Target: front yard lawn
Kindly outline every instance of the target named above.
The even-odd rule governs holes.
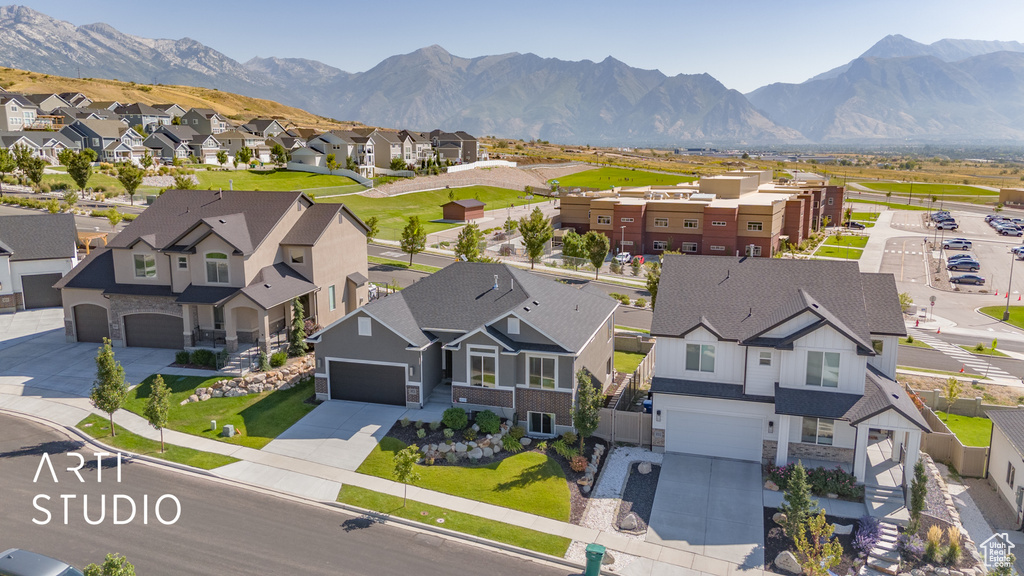
[[[347,187],[337,193],[345,191],[359,192],[367,189],[347,177],[277,169],[278,170],[197,170],[195,175],[199,183],[199,188],[214,188],[242,190],[264,190],[289,191],[333,187]]]
[[[827,238],[824,245],[829,246],[837,246],[855,248],[863,248],[866,246],[868,239],[866,236],[858,236],[845,234],[841,236],[832,235]]]
[[[488,519],[413,501],[404,506],[402,498],[375,492],[352,485],[342,486],[337,501],[348,504],[435,526],[439,526],[448,529],[559,557],[564,556],[571,541],[570,539]],[[443,519],[443,523],[439,523],[438,519]]]
[[[908,338],[899,338],[899,344],[909,346],[922,348],[927,349],[932,349],[932,346],[917,339],[912,340],[914,341],[909,341]]]
[[[987,447],[990,443],[992,427],[992,422],[988,418],[964,416],[942,412],[935,412],[939,417],[950,429],[965,446]]]
[[[449,466],[416,466],[422,478],[415,484],[423,488],[496,505],[562,521],[570,521],[570,494],[562,468],[554,459],[536,452],[523,452],[490,464]],[[393,455],[407,446],[403,441],[385,436],[360,466],[357,472],[395,481]]]
[[[1019,328],[1024,328],[1024,306],[1009,306],[1009,316],[1008,323]],[[1006,306],[988,306],[978,309],[981,313],[1001,321],[1006,310]]]
[[[313,383],[311,378],[301,382],[291,389],[232,397],[212,398],[204,402],[194,402],[181,406],[180,402],[189,397],[197,387],[207,387],[216,382],[230,377],[216,376],[212,378],[170,375],[163,377],[171,392],[168,428],[182,432],[258,449],[263,447],[316,407],[303,401],[313,395]],[[129,392],[124,408],[142,416],[150,392],[153,375]],[[220,431],[226,423],[234,425],[237,432],[233,438],[220,437]],[[217,420],[218,432],[210,430],[210,420]]]
[[[870,221],[872,222],[877,220],[879,216],[879,212],[851,212],[851,219],[855,221]]]
[[[997,357],[1009,357],[1008,355],[996,349],[985,346],[984,345],[980,351],[976,346],[960,345],[961,348],[974,354]]]
[[[615,370],[618,372],[627,373],[631,373],[635,371],[646,355],[639,353],[616,351],[614,353]]]
[[[165,452],[160,453],[160,442],[148,439],[128,431],[115,424],[116,436],[111,437],[109,419],[92,414],[77,424],[78,428],[94,438],[110,446],[137,454],[158,458],[194,467],[208,470],[236,462],[238,459],[228,456],[173,445],[165,444]]]
[[[434,273],[440,270],[442,268],[414,263],[411,267],[407,262],[386,258],[374,256],[368,256],[367,259],[369,264],[383,265],[397,268],[423,272],[430,274]]]
[[[814,256],[837,258],[856,260],[860,258],[863,252],[862,250],[854,248],[850,248],[828,245],[823,245],[814,252]]]

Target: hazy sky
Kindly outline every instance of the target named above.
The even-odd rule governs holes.
[[[140,36],[176,39],[188,36],[243,62],[254,56],[302,57],[319,60],[350,72],[367,70],[385,58],[437,43],[455,55],[469,57],[518,51],[567,60],[602,60],[609,55],[635,67],[658,69],[667,75],[709,73],[730,88],[747,92],[770,82],[798,82],[853,59],[887,34],[900,34],[925,44],[944,38],[1024,41],[1024,3],[1019,0],[812,0],[767,1],[735,0],[708,1],[632,0],[473,2],[281,0],[177,0],[171,3],[148,0],[21,0],[22,4],[77,25],[103,21],[124,32]]]

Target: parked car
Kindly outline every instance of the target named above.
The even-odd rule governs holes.
[[[971,249],[973,245],[971,241],[961,238],[956,238],[952,239],[946,240],[943,243],[943,249],[954,249],[967,250]]]
[[[978,260],[972,254],[968,253],[958,253],[947,256],[947,262],[951,263],[963,260]]]
[[[936,224],[936,228],[942,230],[954,230],[958,229],[958,225],[955,220],[947,220],[945,221],[941,221]]]
[[[1024,246],[1017,246],[1012,248],[1011,247],[1011,252],[1018,255],[1023,254],[1024,254]]]
[[[865,229],[866,227],[864,223],[853,221],[847,221],[845,225],[847,228],[861,230]]]
[[[984,220],[986,223],[990,223],[990,222],[995,219],[1000,218],[1002,217],[994,214],[990,214],[985,216]]]
[[[939,211],[931,213],[930,217],[933,221],[937,221],[946,218],[950,217],[950,211]]]
[[[962,284],[985,285],[985,278],[975,274],[964,274],[951,277],[949,282],[956,284]]]
[[[632,258],[631,263],[632,264],[637,264],[642,266],[645,262],[645,259],[643,255],[637,255]]]
[[[1009,235],[1020,237],[1024,234],[1024,230],[1016,226],[1010,225],[1009,225],[998,228],[998,234],[1005,236],[1011,236]]]
[[[0,554],[0,576],[83,576],[82,572],[64,562],[26,550],[12,548]]]
[[[615,256],[614,260],[620,264],[625,265],[631,261],[632,257],[629,252],[621,252]]]
[[[981,265],[978,261],[974,260],[961,259],[948,263],[947,270],[954,271],[964,271],[975,272],[979,270]]]

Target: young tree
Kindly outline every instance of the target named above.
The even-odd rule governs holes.
[[[27,178],[37,186],[41,183],[45,168],[47,164],[42,158],[33,156],[26,161],[23,170]]]
[[[417,216],[410,216],[407,224],[403,230],[400,242],[400,246],[403,252],[409,253],[410,262],[410,267],[413,263],[413,255],[425,251],[426,239],[426,233]]]
[[[456,196],[455,191],[454,189],[449,189],[447,195],[448,199],[450,202],[454,201]]]
[[[74,156],[77,152],[73,149],[69,148],[65,148],[60,151],[57,156],[59,164],[67,167],[70,163]],[[2,156],[2,151],[0,151],[0,156]]]
[[[852,207],[847,207],[844,211],[844,221],[848,223],[852,220],[852,215],[853,211]]]
[[[125,189],[130,201],[131,205],[134,205],[134,194],[143,181],[144,171],[129,162],[124,162],[118,166],[117,173],[117,179]]]
[[[106,213],[106,215],[112,231],[115,229],[116,225],[120,223],[123,219],[123,214],[116,210],[116,208],[110,208]]]
[[[335,154],[331,153],[326,156],[325,161],[325,166],[332,172],[338,169],[339,167]]]
[[[44,202],[44,206],[50,214],[56,214],[60,212],[62,208],[59,201],[52,198]]]
[[[219,164],[223,167],[227,163],[228,159],[227,151],[223,150],[219,150],[216,154],[216,158]]]
[[[364,222],[369,230],[366,235],[366,239],[367,243],[371,243],[374,238],[378,237],[380,233],[379,220],[377,216],[373,216],[364,221]]]
[[[396,453],[394,457],[394,475],[397,481],[405,485],[403,500],[403,508],[407,502],[407,490],[408,484],[414,483],[420,479],[420,475],[415,468],[416,463],[420,457],[418,445],[412,444]]]
[[[653,310],[655,305],[659,286],[662,267],[661,263],[657,262],[649,262],[647,266],[646,286],[648,291],[651,295],[651,305]]]
[[[401,157],[396,157],[391,160],[390,165],[390,169],[396,171],[405,170],[407,167],[405,162]]]
[[[271,150],[271,158],[276,164],[285,165],[289,160],[290,154],[281,143],[275,143]]]
[[[803,532],[805,523],[817,505],[817,501],[811,498],[810,489],[807,482],[806,473],[802,463],[798,462],[794,468],[788,481],[783,503],[779,506],[778,510],[786,515],[786,522],[785,529],[790,538],[796,538],[796,534]]]
[[[17,167],[23,172],[27,171],[28,163],[32,157],[32,151],[26,146],[19,144],[13,147],[13,153]]]
[[[154,160],[148,148],[140,160],[140,163],[144,171],[148,171],[154,164]]]
[[[148,136],[147,135],[144,128],[141,124],[137,124],[137,125],[132,126],[133,130],[138,134],[144,138]]]
[[[77,203],[78,197],[76,193],[72,190],[68,190],[63,193],[62,198],[65,203],[69,206],[73,206]]]
[[[247,147],[243,146],[235,153],[235,158],[240,164],[247,165],[252,161],[253,157],[253,151]]]
[[[544,216],[539,206],[533,210],[529,217],[524,217],[519,220],[518,226],[526,251],[531,263],[531,269],[533,269],[536,261],[542,256],[545,246],[551,239],[553,235],[553,230],[549,219]]]
[[[0,148],[0,189],[2,189],[2,182],[8,173],[13,173],[17,166],[16,160],[8,148]]]
[[[640,275],[640,273],[642,266],[638,257],[634,257],[631,261],[630,265],[631,267],[631,272],[632,276],[636,277]]]
[[[174,125],[181,125],[182,121],[180,117],[181,116],[174,116],[173,118],[172,116],[171,124]]]
[[[149,397],[144,411],[144,415],[147,419],[152,427],[160,431],[161,439],[161,452],[165,452],[164,437],[164,428],[167,426],[170,397],[170,391],[168,387],[165,383],[162,375],[157,374],[152,383]]]
[[[829,576],[830,569],[838,565],[842,558],[842,547],[838,540],[833,538],[834,526],[826,521],[823,508],[816,516],[812,516],[792,535],[800,562],[806,576]]]
[[[585,438],[589,437],[596,431],[600,421],[600,412],[604,405],[604,396],[599,386],[593,385],[590,377],[585,370],[579,370],[576,375],[577,385],[576,401],[572,411],[573,424],[577,431],[580,443],[580,452],[583,452]]]
[[[901,310],[905,314],[909,309],[909,308],[913,303],[913,299],[909,292],[903,292],[898,294]]]
[[[470,223],[461,230],[454,249],[456,259],[471,262],[477,261],[480,258],[479,245],[483,239],[483,235],[476,224]]]
[[[347,155],[345,163],[345,169],[355,172],[359,171],[358,170],[358,166],[353,157]]]
[[[512,218],[508,218],[504,223],[502,228],[506,238],[510,238],[515,232],[518,228],[518,222]]]
[[[591,264],[595,267],[595,280],[599,275],[600,269],[604,262],[610,248],[610,243],[608,237],[599,232],[591,230],[586,233],[583,237],[583,242],[587,258]]]
[[[927,479],[923,462],[919,459],[914,468],[914,476],[911,483],[909,508],[910,520],[908,528],[911,534],[916,533],[919,527],[920,518],[926,504],[927,488]]]
[[[102,565],[92,564],[88,565],[84,570],[84,576],[136,576],[134,567],[127,559],[119,554],[107,554],[106,558]]]
[[[956,377],[951,376],[947,380],[944,389],[947,401],[947,420],[948,418],[948,414],[951,412],[952,406],[959,397],[962,390],[962,385]]]
[[[111,436],[116,436],[112,415],[121,408],[128,393],[128,385],[125,380],[123,367],[115,359],[109,338],[103,338],[103,345],[99,350],[96,358],[97,374],[90,395],[90,399],[95,407],[108,414],[110,421]]]
[[[178,175],[174,177],[174,189],[186,190],[195,189],[196,187],[196,183],[191,176],[187,175]]]
[[[84,192],[87,185],[88,181],[92,174],[92,163],[96,158],[96,153],[91,149],[86,149],[75,153],[70,158],[67,165],[67,171],[69,175],[75,182],[78,186],[84,199]]]
[[[292,316],[291,327],[289,333],[289,345],[288,352],[289,356],[304,356],[307,351],[307,343],[305,342],[307,335],[305,331],[305,317],[303,305],[298,298],[292,299]]]
[[[578,268],[579,260],[587,258],[586,248],[584,242],[584,237],[578,234],[573,230],[567,230],[562,238],[562,250],[563,258],[571,258],[574,269]]]

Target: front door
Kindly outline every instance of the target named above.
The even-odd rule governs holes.
[[[453,365],[453,350],[444,350],[444,378],[450,381],[452,379],[453,373],[452,367]]]

